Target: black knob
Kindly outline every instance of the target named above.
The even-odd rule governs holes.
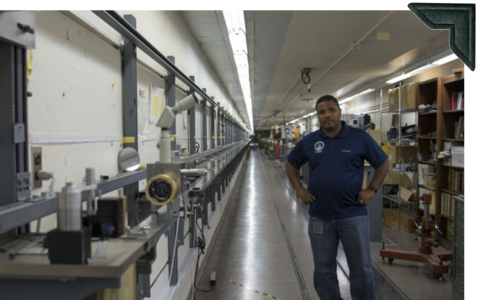
[[[34,34],[34,29],[33,29],[28,25],[24,25],[20,23],[17,24],[17,25],[19,29],[21,29],[24,33],[26,32],[32,34]]]

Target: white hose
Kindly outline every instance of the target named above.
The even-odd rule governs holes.
[[[45,181],[51,179],[51,182],[49,188],[50,191],[53,191],[53,188],[56,180],[53,172],[43,171],[44,170],[39,170],[38,172],[37,170],[36,176],[43,181]]]

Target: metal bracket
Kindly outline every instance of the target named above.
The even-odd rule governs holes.
[[[26,172],[22,173],[18,173],[16,179],[16,183],[17,199],[22,199],[27,198],[31,195],[30,184],[30,172]]]
[[[22,123],[18,123],[20,124],[15,124],[13,128],[14,143],[16,144],[25,142],[25,125]]]
[[[301,72],[302,76],[303,74],[307,74],[308,75],[311,71],[313,69],[309,68],[302,68]]]

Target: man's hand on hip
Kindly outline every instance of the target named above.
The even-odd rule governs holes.
[[[299,188],[301,189],[297,191],[297,197],[301,199],[304,204],[311,204],[315,201],[315,197],[314,197],[309,193],[307,189],[303,188]]]
[[[363,189],[359,194],[357,199],[359,204],[361,205],[365,205],[366,206],[371,199],[372,199],[375,194],[372,190],[368,189]]]

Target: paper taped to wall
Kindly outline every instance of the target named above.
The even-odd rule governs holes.
[[[158,121],[165,107],[165,100],[164,89],[156,87],[152,85],[150,85],[150,111],[149,115],[150,117],[149,119],[151,123],[156,124]]]

